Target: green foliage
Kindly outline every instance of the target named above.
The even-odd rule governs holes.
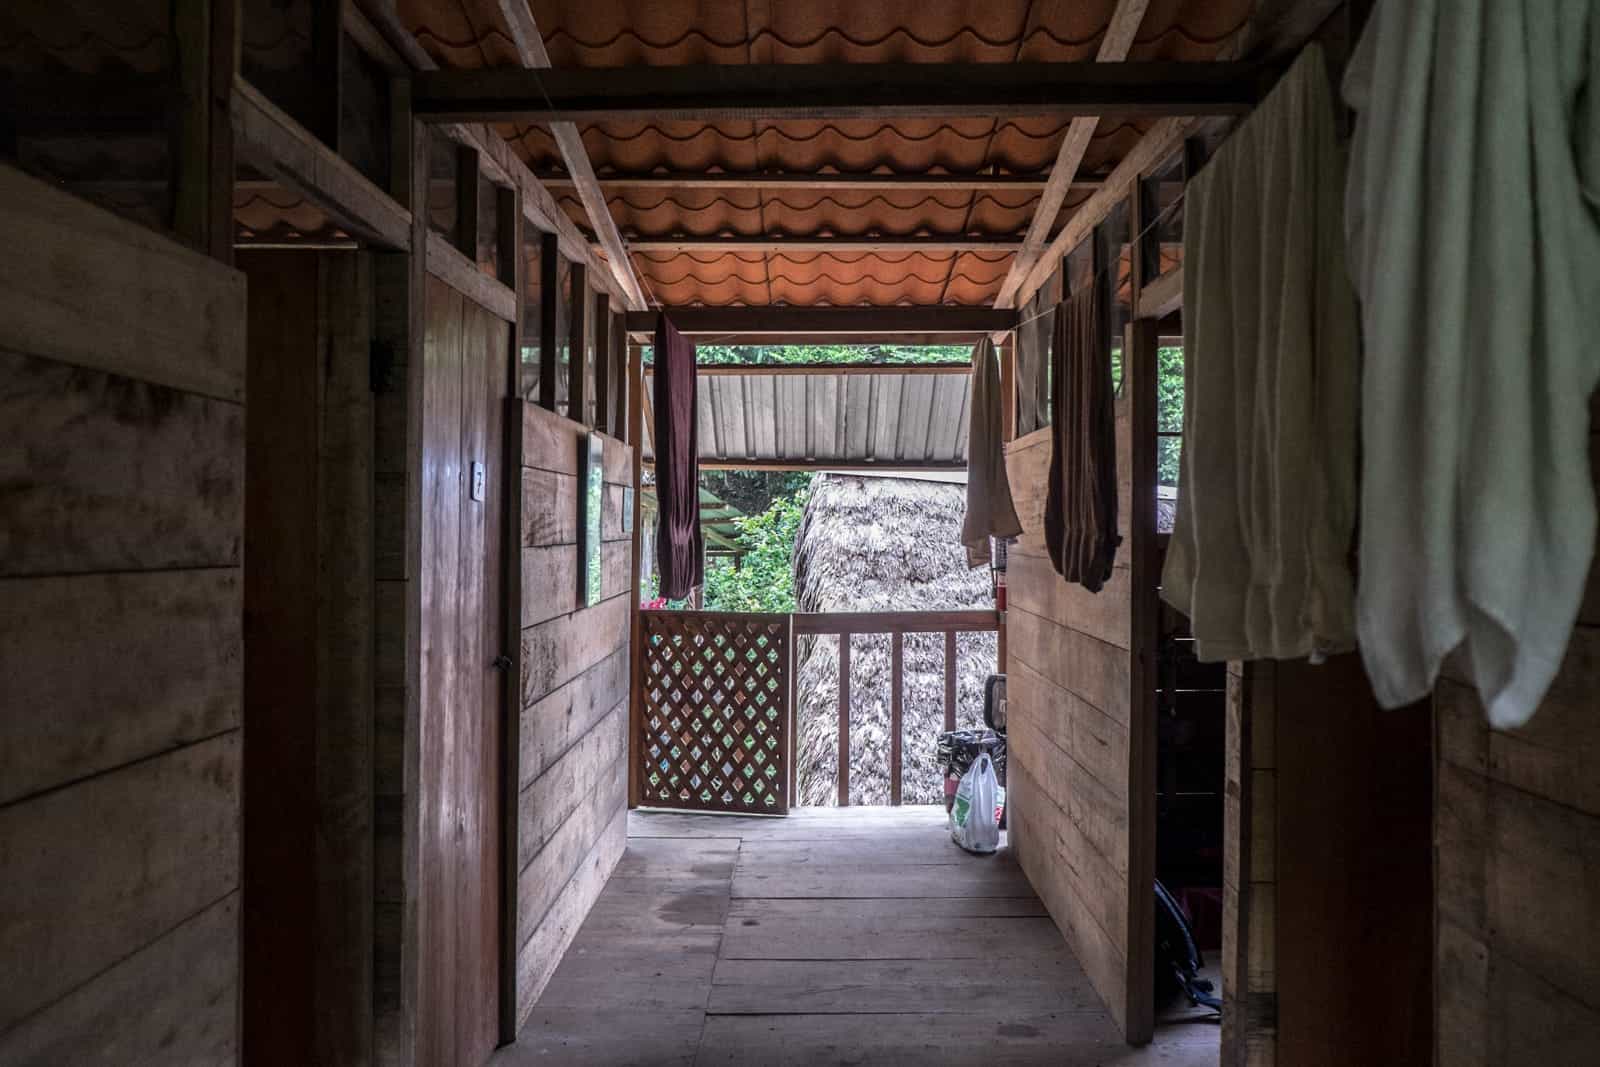
[[[1181,432],[1184,428],[1184,349],[1180,346],[1163,346],[1158,348],[1157,391],[1157,430],[1163,432]],[[1159,440],[1158,457],[1158,484],[1175,487],[1178,483],[1181,437],[1164,437]]]
[[[810,345],[742,346],[698,345],[696,362],[703,364],[824,364],[848,363],[885,364],[968,362],[971,356],[971,346],[957,345],[935,346],[887,345]],[[653,348],[645,347],[643,359],[647,364],[653,361]]]
[[[809,486],[811,474],[800,471],[719,470],[701,470],[700,475],[700,486],[737,510],[748,515],[758,514],[767,510],[777,498],[791,496]]]
[[[730,557],[715,557],[707,561],[704,603],[707,610],[781,613],[794,611],[793,553],[808,491],[803,489],[791,495],[776,497],[765,511],[735,520],[739,530],[736,540],[743,554],[737,569]]]

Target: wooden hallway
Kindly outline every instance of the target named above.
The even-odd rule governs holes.
[[[1150,1047],[1129,1048],[1009,852],[985,858],[966,854],[950,842],[941,808],[799,809],[785,819],[631,812],[626,852],[514,1044],[499,1051],[494,1067],[541,1063],[576,1065],[708,1065],[947,1064],[1210,1067],[1218,1062],[1218,1027],[1192,1018],[1161,1024]]]

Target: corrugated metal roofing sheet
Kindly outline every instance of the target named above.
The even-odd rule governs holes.
[[[965,366],[897,372],[893,367],[805,373],[756,366],[737,369],[719,367],[715,373],[701,375],[698,390],[698,434],[702,463],[756,463],[817,467],[864,464],[965,467],[971,372]],[[645,405],[653,403],[653,376],[646,367]],[[653,462],[653,443],[646,434],[645,459]]]

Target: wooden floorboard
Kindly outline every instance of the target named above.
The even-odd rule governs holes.
[[[1218,1062],[1218,1027],[1186,1018],[1159,1028],[1153,1045],[1130,1049],[1009,852],[972,857],[950,843],[941,807],[800,809],[782,819],[639,812],[629,814],[627,851],[515,1042],[495,1055],[494,1067],[538,1063],[662,1067],[725,1064],[958,1064],[1211,1067]]]

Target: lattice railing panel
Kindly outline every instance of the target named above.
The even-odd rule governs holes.
[[[641,659],[642,729],[639,750],[642,805],[649,806],[781,815],[788,809],[791,676],[790,615],[699,612],[642,611],[643,651]]]

